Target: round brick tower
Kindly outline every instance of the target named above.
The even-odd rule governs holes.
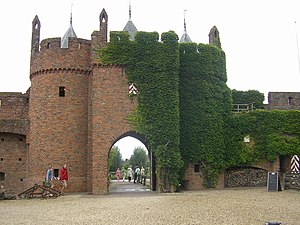
[[[70,178],[68,191],[86,191],[87,167],[87,144],[88,122],[88,78],[91,73],[90,59],[91,53],[91,42],[87,40],[77,38],[72,26],[72,19],[68,30],[63,38],[53,38],[45,39],[40,44],[40,22],[37,16],[33,19],[32,28],[32,38],[30,72],[31,87],[30,92],[29,113],[30,123],[28,167],[29,177],[28,187],[36,183],[40,184],[45,177],[48,165],[52,163],[55,176],[65,163],[68,165]]]

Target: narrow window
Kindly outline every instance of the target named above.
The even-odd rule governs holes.
[[[22,158],[17,159],[20,161],[22,161]]]
[[[198,164],[194,164],[194,171],[195,173],[199,173],[200,171],[200,165]]]
[[[215,38],[217,38],[218,37],[217,32],[215,29]]]
[[[65,97],[65,87],[61,86],[60,88],[59,86],[59,97]]]
[[[54,172],[54,177],[59,177],[59,169],[55,169],[53,170]]]
[[[288,97],[288,106],[291,106],[292,104],[292,97]]]
[[[78,49],[82,48],[81,47],[81,43],[78,43]]]
[[[6,180],[5,179],[5,173],[4,172],[0,172],[0,181]]]
[[[3,161],[5,159],[1,158],[0,160]]]
[[[35,27],[36,30],[37,28],[38,30],[39,26],[36,22]]]
[[[47,44],[47,49],[51,48],[50,47],[50,43]]]
[[[0,107],[2,104],[2,100],[0,98]]]

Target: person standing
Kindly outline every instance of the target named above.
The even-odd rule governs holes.
[[[137,182],[138,184],[140,181],[140,170],[139,166],[136,166],[135,173],[136,174],[135,179]]]
[[[122,177],[123,181],[124,182],[126,175],[126,171],[124,167],[122,167],[121,172]]]
[[[133,175],[132,165],[130,165],[127,171],[127,173],[128,181],[131,182],[131,179]]]
[[[143,166],[141,167],[141,181],[140,182],[142,184],[143,183],[143,185],[145,186],[145,170]],[[144,182],[144,183],[143,182]]]
[[[116,175],[118,183],[120,179],[120,176],[121,172],[119,168],[117,168]]]
[[[61,186],[62,184],[61,193],[62,195],[67,187],[68,175],[67,165],[65,163],[63,167],[60,171],[59,179],[61,180]]]
[[[47,171],[46,176],[46,186],[52,188],[53,188],[53,186],[52,181],[54,176],[53,173],[53,166],[50,164]]]

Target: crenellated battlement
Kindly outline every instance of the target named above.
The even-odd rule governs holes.
[[[68,48],[61,48],[61,38],[49,38],[43,40],[40,44],[40,49],[36,52],[32,52],[30,70],[30,77],[37,75],[41,73],[41,71],[53,71],[61,69],[72,70],[76,70],[89,71],[90,69],[91,41],[89,40],[77,38],[69,38]]]

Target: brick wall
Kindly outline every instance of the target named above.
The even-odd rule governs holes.
[[[1,93],[0,94],[0,102],[1,100],[0,109],[0,120],[23,120],[28,119],[28,95],[27,93],[23,94],[21,93],[7,92],[8,93],[3,92]]]
[[[89,140],[91,140],[90,147],[91,154],[90,157],[90,161],[91,181],[89,189],[91,192],[99,194],[104,194],[108,192],[108,158],[109,152],[112,146],[121,135],[133,129],[126,119],[132,112],[136,110],[137,103],[136,100],[130,100],[128,96],[128,80],[124,67],[114,66],[109,66],[103,67],[95,65],[92,76],[90,81],[91,89],[89,100],[90,116],[90,123]]]
[[[268,104],[266,107],[267,109],[272,110],[283,110],[296,109],[300,109],[300,92],[269,92],[268,97]]]
[[[0,185],[3,185],[6,190],[7,190],[7,194],[16,194],[22,192],[26,188],[27,174],[27,150],[25,136],[23,135],[4,133],[0,133],[0,173],[5,174],[4,180],[3,181],[0,175]]]

